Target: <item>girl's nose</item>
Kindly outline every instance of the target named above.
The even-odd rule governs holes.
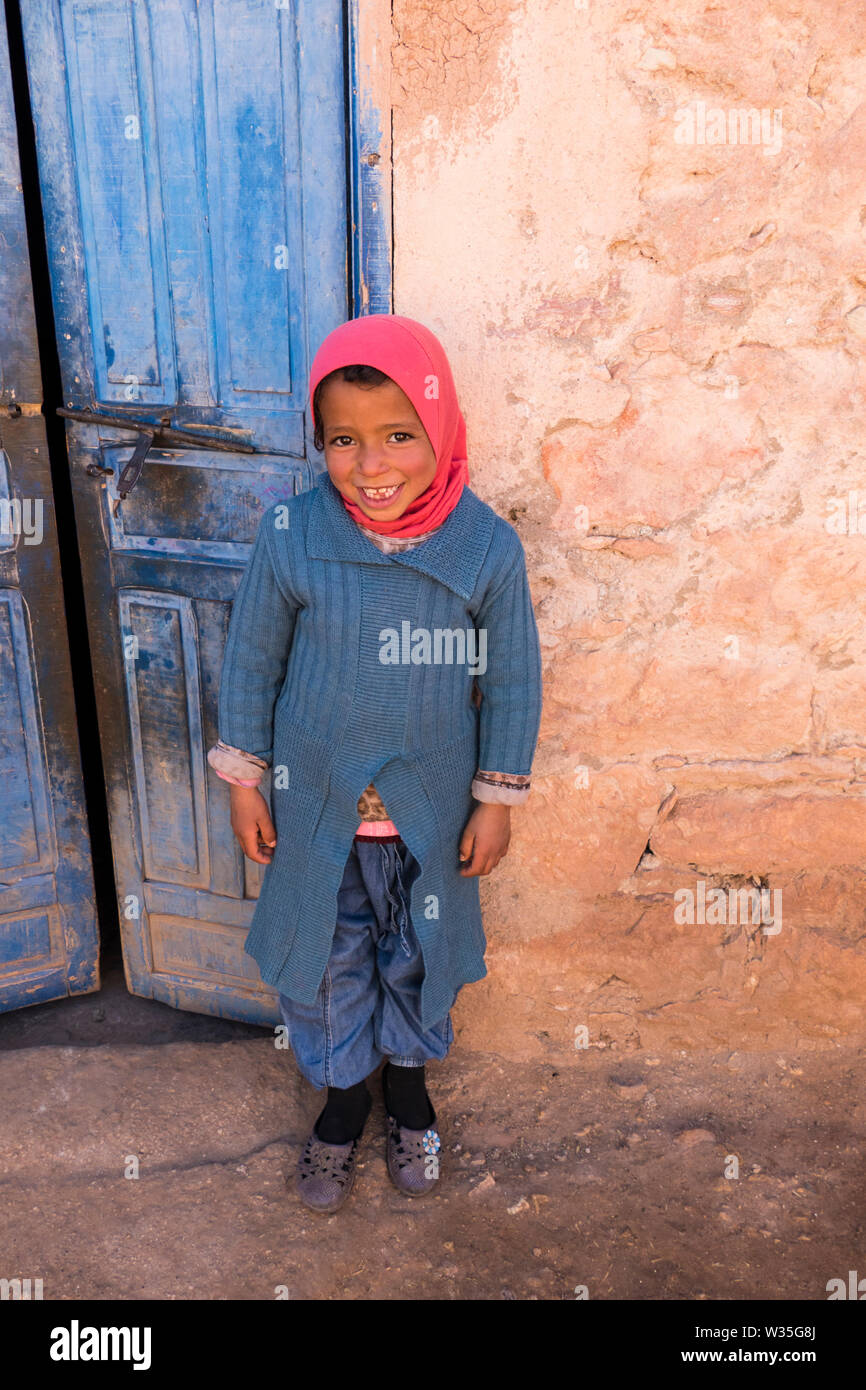
[[[385,471],[389,466],[384,458],[380,449],[376,446],[372,446],[366,449],[361,449],[358,460],[358,470],[362,475],[373,477]]]

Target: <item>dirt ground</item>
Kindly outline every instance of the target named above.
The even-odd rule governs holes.
[[[98,994],[0,1016],[0,1184],[0,1277],[43,1278],[44,1299],[571,1300],[579,1297],[638,1300],[827,1299],[826,1282],[862,1265],[866,1184],[863,1161],[866,1063],[847,1053],[668,1055],[588,1051],[563,1070],[454,1049],[444,1062],[428,1064],[428,1083],[443,1140],[441,1185],[427,1197],[409,1200],[391,1186],[384,1163],[384,1115],[377,1076],[354,1192],[339,1213],[318,1216],[302,1206],[285,1181],[322,1102],[267,1031],[172,1010],[128,995],[116,961]],[[140,1177],[126,1177],[137,1159]]]

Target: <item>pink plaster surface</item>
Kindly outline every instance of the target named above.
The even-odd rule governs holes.
[[[865,1039],[866,631],[866,445],[864,439],[866,304],[866,12],[842,3],[646,5],[395,0],[392,59],[395,309],[429,323],[448,349],[468,423],[471,486],[517,529],[524,543],[545,661],[545,711],[529,803],[513,813],[510,854],[482,885],[490,976],[462,994],[455,1014],[465,1042],[506,1055],[576,1061],[575,1028],[586,1025],[591,1048],[836,1046]],[[754,885],[782,892],[782,930],[768,934],[762,922],[676,923],[676,892]]]

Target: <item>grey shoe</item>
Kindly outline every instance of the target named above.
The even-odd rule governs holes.
[[[328,1144],[318,1138],[313,1130],[308,1137],[298,1161],[295,1183],[295,1189],[303,1203],[310,1209],[329,1213],[337,1210],[347,1198],[354,1184],[359,1138],[343,1144]]]
[[[434,1187],[439,1177],[439,1152],[441,1148],[441,1139],[433,1124],[421,1131],[401,1127],[393,1116],[387,1115],[388,1132],[387,1145],[387,1168],[392,1181],[399,1190],[409,1196],[424,1195]]]

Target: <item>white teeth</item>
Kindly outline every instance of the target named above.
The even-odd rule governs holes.
[[[394,494],[401,485],[396,485],[392,487],[380,489],[363,488],[359,489],[366,495],[377,500],[386,498]]]

